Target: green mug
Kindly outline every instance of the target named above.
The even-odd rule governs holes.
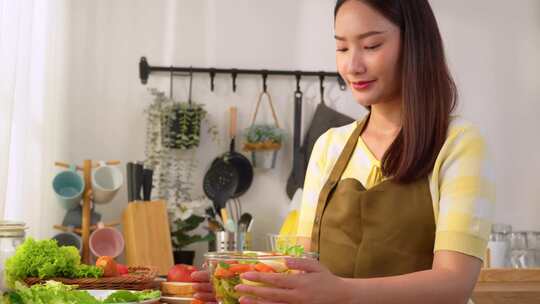
[[[85,185],[84,179],[76,172],[76,167],[72,164],[69,169],[58,173],[54,178],[52,184],[58,203],[65,209],[70,210],[74,209],[81,204],[80,203],[84,191]]]

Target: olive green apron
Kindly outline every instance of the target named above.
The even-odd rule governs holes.
[[[320,194],[315,217],[311,241],[312,250],[319,253],[320,262],[338,276],[352,278],[367,278],[400,275],[432,268],[435,233],[435,221],[432,200],[427,177],[408,184],[400,184],[388,179],[367,190],[358,180],[350,178],[340,180],[354,151],[367,119],[359,123],[346,144]]]

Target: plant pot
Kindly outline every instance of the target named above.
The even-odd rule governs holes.
[[[170,112],[165,115],[163,123],[164,132],[163,143],[164,146],[171,149],[180,149],[185,150],[198,147],[200,142],[200,136],[201,122],[204,116],[204,110],[200,107],[189,107],[183,105],[179,106],[175,106],[170,109]]]
[[[195,255],[195,251],[188,251],[180,250],[176,251],[176,249],[173,253],[174,261],[175,265],[178,264],[182,264],[193,265]]]
[[[260,169],[274,169],[276,165],[277,155],[279,151],[280,150],[260,150],[256,151],[252,151],[251,153],[251,157],[252,161],[254,167]]]

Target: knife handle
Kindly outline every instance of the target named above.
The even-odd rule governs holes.
[[[144,201],[150,201],[151,199],[151,194],[153,179],[153,170],[149,169],[144,169],[143,172],[143,197]]]
[[[141,193],[143,182],[143,165],[137,162],[134,166],[135,170],[134,175],[134,200],[136,201],[140,201],[142,200]]]
[[[127,184],[128,198],[128,202],[132,202],[134,199],[133,195],[134,191],[133,177],[134,171],[133,163],[129,162],[126,164]]]

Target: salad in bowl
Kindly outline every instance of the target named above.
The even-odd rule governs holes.
[[[317,254],[311,253],[296,252],[294,255],[281,253],[269,252],[243,251],[245,252],[210,252],[205,255],[211,281],[219,304],[238,304],[240,298],[243,294],[239,293],[234,289],[237,285],[242,284],[254,286],[264,286],[264,284],[247,280],[239,277],[242,273],[249,272],[280,273],[293,275],[301,272],[297,270],[288,269],[285,262],[285,258],[290,257],[315,259]]]

